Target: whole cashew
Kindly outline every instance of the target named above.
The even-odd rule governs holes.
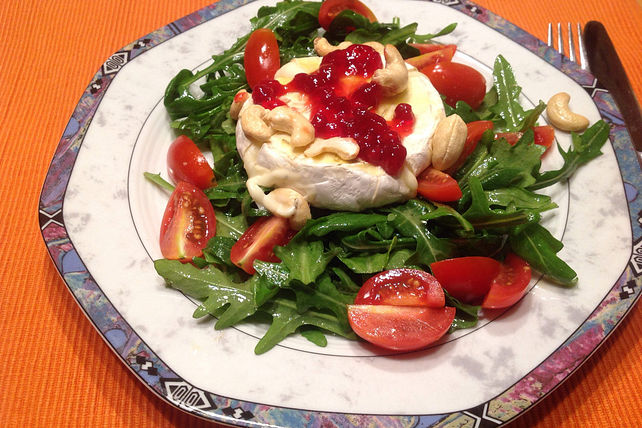
[[[294,190],[289,188],[276,188],[263,198],[263,204],[269,211],[278,216],[283,217],[288,219],[291,227],[296,230],[300,230],[305,224],[307,220],[311,218],[310,208],[306,198]]]
[[[347,41],[342,42],[336,46],[330,44],[325,38],[321,37],[315,38],[313,43],[314,45],[314,49],[319,56],[324,56],[336,50],[344,49],[353,44]]]
[[[350,160],[354,159],[358,156],[360,148],[358,144],[352,139],[335,137],[333,138],[316,140],[304,151],[304,155],[310,157],[315,157],[322,153],[332,153],[344,160]]]
[[[249,137],[259,142],[267,142],[274,132],[274,130],[267,124],[265,119],[268,113],[266,109],[259,105],[253,104],[243,111],[240,116],[241,126],[244,133]]]
[[[432,163],[435,168],[442,171],[446,170],[457,161],[463,150],[467,134],[467,126],[461,117],[455,114],[453,114],[443,119],[438,123],[432,138]]]
[[[383,96],[393,96],[402,92],[407,88],[408,80],[408,71],[401,55],[394,45],[388,44],[385,46],[384,55],[386,60],[386,64],[385,68],[376,70],[373,76],[373,81],[381,85]]]
[[[314,141],[315,131],[311,123],[300,113],[287,106],[278,106],[268,112],[266,116],[267,123],[271,124],[273,129],[284,132],[290,135],[290,144],[295,147],[301,147],[306,146]]]
[[[250,94],[244,89],[240,89],[236,94],[230,107],[230,116],[233,120],[237,120],[242,107],[245,102],[250,98]]]
[[[564,92],[556,94],[549,99],[546,110],[549,119],[554,126],[559,129],[565,131],[581,131],[587,128],[589,124],[589,120],[585,117],[579,114],[572,112],[569,107],[570,95]]]

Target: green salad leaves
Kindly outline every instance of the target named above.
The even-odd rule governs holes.
[[[540,171],[543,148],[535,144],[532,130],[544,108],[543,102],[526,111],[519,102],[520,88],[506,59],[498,55],[493,72],[493,86],[478,111],[461,102],[454,108],[446,106],[447,114],[458,113],[465,121],[492,120],[496,130],[524,133],[514,146],[487,131],[466,163],[454,175],[464,195],[456,204],[440,204],[418,199],[357,213],[313,210],[313,217],[286,246],[274,248],[281,263],[255,262],[256,275],[248,276],[229,261],[232,246],[255,219],[270,214],[252,201],[245,186],[247,177],[235,144],[235,123],[229,117],[229,107],[237,90],[247,88],[243,66],[243,53],[249,34],[242,37],[222,54],[213,56],[211,65],[199,71],[182,70],[170,81],[165,94],[164,103],[177,134],[185,134],[201,145],[207,145],[213,153],[217,186],[205,191],[216,210],[217,233],[193,265],[165,259],[154,261],[155,268],[168,284],[200,302],[193,317],[211,316],[216,318],[215,329],[221,329],[249,321],[267,322],[270,326],[255,348],[257,354],[266,352],[290,334],[298,332],[316,345],[325,346],[327,333],[355,340],[347,319],[347,310],[364,280],[382,270],[405,267],[428,270],[432,262],[458,256],[479,255],[498,257],[510,250],[518,254],[540,273],[564,286],[577,282],[577,274],[557,256],[563,245],[538,222],[544,213],[556,207],[549,197],[535,191],[567,179],[577,168],[599,155],[609,131],[607,124],[600,120],[582,134],[572,134],[572,147],[565,151],[559,146],[565,164],[557,171]],[[277,34],[283,64],[294,57],[315,55],[311,44],[320,31],[317,17],[321,3],[293,0],[262,8],[251,22],[251,28],[270,28]],[[409,43],[426,41],[454,30],[453,24],[433,34],[416,35],[417,24],[403,26],[396,20],[391,23],[372,23],[352,11],[344,11],[333,22],[325,37],[333,43],[348,40],[356,43],[375,40],[396,45],[405,58],[419,54]],[[447,304],[458,309],[451,330],[470,328],[477,323],[479,307],[464,304],[447,295]],[[149,174],[148,179],[170,190],[172,186],[157,175]],[[202,96],[193,96],[192,85],[199,85]]]

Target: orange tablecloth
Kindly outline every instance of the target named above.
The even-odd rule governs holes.
[[[0,216],[2,223],[0,230],[0,320],[0,426],[22,427],[41,426],[134,426],[139,427],[214,426],[175,409],[158,398],[139,382],[108,348],[77,306],[50,261],[37,224],[37,203],[40,189],[55,148],[82,93],[105,59],[131,41],[208,4],[209,0],[160,0],[116,1],[54,0],[48,1],[22,0],[4,2],[0,8]],[[642,342],[642,310],[638,305],[592,358],[555,391],[515,422],[514,426],[556,427],[561,426],[618,427],[642,426]],[[642,99],[642,10],[639,0],[588,0],[511,2],[496,0],[478,0],[479,4],[488,8],[540,38],[545,40],[547,21],[582,22],[597,18],[604,23],[612,37],[635,89],[638,99]]]

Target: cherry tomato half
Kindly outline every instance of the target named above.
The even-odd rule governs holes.
[[[509,307],[516,303],[524,294],[532,276],[531,269],[527,262],[513,253],[509,253],[501,265],[499,273],[494,279],[487,294],[482,303],[482,307],[496,309]]]
[[[230,256],[231,262],[251,275],[255,273],[253,265],[254,260],[259,260],[267,262],[280,262],[279,258],[274,253],[274,247],[286,245],[296,232],[290,227],[288,219],[276,216],[270,216],[268,217],[262,217],[255,221],[242,235],[236,243],[232,246]]]
[[[362,286],[355,299],[354,303],[358,305],[384,305],[407,306],[422,306],[439,308],[445,306],[445,296],[441,286],[435,277],[424,271],[412,269],[394,269],[379,273],[368,279]]]
[[[457,101],[463,101],[476,110],[481,104],[485,96],[486,90],[486,84],[484,76],[473,68],[464,64],[452,62],[440,62],[420,69],[421,72],[428,76],[436,90],[445,97],[445,102],[450,106],[455,107]]]
[[[498,261],[489,257],[470,256],[470,257],[453,258],[435,262],[430,265],[433,274],[445,290],[457,299],[465,303],[472,304],[478,304],[482,302],[489,290],[492,282],[500,271],[501,265]]]
[[[280,56],[279,49],[276,37],[272,30],[264,28],[260,28],[252,32],[245,47],[244,56],[244,66],[246,75],[246,79],[250,87],[252,88],[261,81],[273,78],[276,72],[280,67]]]
[[[348,317],[350,325],[357,335],[369,342],[387,349],[402,351],[410,351],[423,348],[441,338],[449,329],[454,319],[456,309],[452,307],[443,307],[439,308],[408,306],[378,305],[348,305]]]
[[[555,137],[554,128],[548,125],[542,126],[536,126],[532,128],[534,133],[534,143],[545,147],[546,149],[545,154],[552,145]],[[502,138],[506,139],[507,142],[512,145],[516,144],[523,135],[523,132],[508,132],[506,133],[496,133],[495,136],[496,139]]]
[[[432,167],[429,167],[417,177],[418,183],[417,191],[420,195],[429,200],[439,202],[450,202],[455,201],[461,198],[462,192],[456,180],[449,175]]]
[[[202,190],[187,182],[179,181],[168,202],[162,221],[160,235],[160,246],[163,257],[169,259],[179,260],[186,262],[202,255],[202,250],[207,244],[210,238],[216,234],[216,218],[212,205]]]
[[[318,16],[319,24],[326,30],[328,30],[333,19],[342,11],[348,9],[353,11],[367,18],[371,22],[376,22],[377,19],[373,12],[364,4],[358,0],[325,0],[322,4]]]
[[[456,50],[456,45],[453,44],[449,45],[432,45],[440,48],[423,53],[418,56],[412,57],[404,60],[409,64],[419,69],[441,62],[447,62],[452,60]]]
[[[215,183],[213,171],[202,153],[193,141],[185,135],[180,135],[170,146],[167,155],[168,174],[172,180],[176,183],[183,181],[190,183],[201,189],[206,189],[212,187]]]

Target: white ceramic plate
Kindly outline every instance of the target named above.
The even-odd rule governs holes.
[[[458,30],[439,41],[458,44],[458,61],[472,63],[489,78],[494,59],[500,53],[509,61],[523,90],[523,103],[529,106],[562,90],[571,94],[574,109],[594,121],[604,118],[612,125],[611,141],[602,149],[604,154],[582,169],[568,183],[549,189],[560,208],[545,218],[547,228],[565,243],[561,255],[581,277],[575,288],[563,288],[536,277],[526,297],[516,307],[484,319],[476,329],[458,332],[429,350],[397,356],[377,355],[362,343],[331,337],[327,348],[320,348],[295,335],[259,357],[252,350],[267,327],[250,324],[215,332],[212,321],[192,320],[194,303],[175,290],[168,289],[153,268],[152,260],[161,257],[157,243],[160,220],[169,195],[144,179],[143,171],[166,173],[165,153],[173,138],[161,99],[168,81],[182,68],[201,69],[213,53],[221,52],[249,30],[249,19],[265,1],[249,3],[224,0],[167,26],[123,48],[108,59],[83,96],[63,136],[44,185],[40,205],[41,228],[52,258],[81,307],[117,354],[157,395],[194,414],[221,422],[254,425],[296,426],[305,423],[337,425],[370,423],[433,426],[484,419],[496,424],[505,423],[542,398],[578,367],[598,347],[640,296],[634,280],[642,270],[639,252],[640,172],[618,113],[608,93],[599,88],[591,75],[564,61],[541,42],[488,11],[467,2],[397,1],[394,10],[383,0],[367,2],[382,22],[399,15],[402,23],[419,22],[419,33],[433,32],[454,21]],[[553,168],[561,163],[556,150],[546,158],[545,167]],[[571,137],[558,132],[558,143],[567,148]]]

